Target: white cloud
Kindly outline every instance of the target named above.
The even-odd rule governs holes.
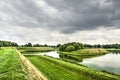
[[[120,37],[119,39],[120,29],[120,15],[119,17],[120,9],[119,11],[120,6],[118,4],[119,1],[109,0],[97,0],[93,1],[87,0],[71,0],[69,1],[61,0],[18,0],[20,1],[15,0],[0,0],[0,39],[3,40],[11,40],[22,44],[23,43],[29,42],[38,43],[45,44],[43,43],[53,44],[69,42],[75,41],[79,42],[95,44],[101,43],[99,44],[108,43],[120,43]]]

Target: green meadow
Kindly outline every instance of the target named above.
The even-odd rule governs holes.
[[[22,65],[22,64],[18,55],[15,50],[16,49],[10,48],[1,48],[0,51],[0,80],[29,80],[29,79],[25,71],[23,70]]]
[[[62,59],[56,59],[51,57],[45,56],[33,56],[28,55],[26,56],[25,56],[37,69],[39,71],[49,80],[120,80],[120,76],[118,75],[113,74],[105,72],[103,72],[89,68],[80,64],[72,63],[70,61],[66,61]],[[24,68],[23,70],[23,65],[20,59],[20,57],[16,51],[16,49],[15,48],[11,48],[7,47],[9,48],[0,48],[0,80],[35,80],[28,77],[29,75],[25,70]],[[85,57],[90,56],[94,57],[92,56],[102,55],[107,53],[108,52],[104,49],[96,48],[98,49],[82,49],[74,51],[68,52],[58,52],[61,54],[68,55],[72,55],[74,58],[76,55],[78,59],[79,57],[78,56]],[[42,52],[40,53],[51,51],[56,49],[49,47],[17,47],[18,50],[24,53],[25,52],[27,52],[29,54],[31,52]],[[26,67],[28,66],[29,68],[29,65],[26,65]]]
[[[32,52],[46,52],[56,50],[54,48],[50,47],[17,47],[18,50],[23,53]]]
[[[25,56],[42,72],[42,73],[47,76],[48,80],[120,80],[120,76],[118,76],[110,74],[104,72],[98,71],[82,66],[74,64],[67,62],[57,59],[51,58],[52,57],[40,56]]]

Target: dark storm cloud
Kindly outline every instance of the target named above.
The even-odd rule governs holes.
[[[39,7],[38,8],[33,0],[3,0],[3,4],[4,3],[2,7],[0,8],[2,12],[3,12],[7,15],[11,16],[13,18],[7,21],[9,21],[16,24],[17,25],[21,25],[26,27],[29,26],[29,27],[32,26],[34,27],[40,23],[44,23],[46,18],[44,14]]]
[[[73,33],[77,31],[86,30],[92,30],[98,28],[102,26],[106,28],[111,27],[119,28],[120,24],[120,9],[119,11],[120,5],[119,7],[120,0],[80,0],[1,0],[0,2],[4,3],[2,4],[4,5],[0,7],[0,12],[4,13],[10,18],[6,20],[3,16],[0,16],[2,20],[0,21],[5,23],[7,25],[11,24],[24,27],[34,27],[38,28],[38,27],[47,29],[51,30],[55,30],[60,32],[63,33]],[[40,2],[41,1],[43,2]]]
[[[117,22],[115,21],[120,22],[119,19],[114,19],[115,17],[118,18],[119,15],[116,15],[116,12],[120,10],[118,9],[116,9],[116,5],[115,4],[119,2],[112,0],[104,1],[100,0],[102,1],[96,0],[72,0],[66,1],[68,0],[64,1],[66,0],[59,1],[55,0],[49,1],[51,0],[45,0],[47,1],[49,5],[53,6],[59,10],[60,12],[64,11],[68,13],[66,14],[63,13],[64,19],[65,17],[66,23],[63,25],[66,26],[66,29],[62,30],[64,32],[69,32],[74,31],[72,32],[79,30],[89,30],[93,29],[98,28],[101,26],[108,27],[114,26],[119,27],[115,25],[119,23],[115,23]]]

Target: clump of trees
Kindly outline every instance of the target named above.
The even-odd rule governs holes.
[[[68,52],[75,51],[81,49],[85,48],[83,47],[85,46],[81,43],[75,42],[70,42],[72,43],[67,43],[62,45],[58,44],[57,46],[59,50],[60,51],[64,51]]]
[[[87,48],[116,48],[116,49],[120,48],[120,44],[116,44],[118,43],[114,44],[101,44],[103,45],[99,44],[96,44],[92,45],[88,44],[84,44],[84,47]]]
[[[9,41],[0,41],[0,47],[17,47],[19,45],[17,43]]]
[[[71,45],[69,46],[67,46],[65,50],[65,51],[72,52],[70,51],[75,51],[75,47]]]
[[[56,46],[49,45],[45,44],[41,45],[42,44],[33,44],[30,42],[28,43],[27,43],[23,45],[20,46],[23,47],[51,47],[55,48]]]

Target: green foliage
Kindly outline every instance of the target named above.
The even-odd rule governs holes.
[[[99,71],[98,71],[82,66],[71,63],[56,59],[48,57],[42,56],[25,56],[42,72],[42,73],[47,76],[48,80],[120,80],[120,77],[106,73]]]
[[[21,62],[18,55],[14,49],[8,48],[3,48],[5,49],[1,49],[0,52],[0,80],[28,80],[30,79],[26,79],[28,78],[27,75],[23,70]]]
[[[19,45],[17,43],[9,41],[0,41],[0,47],[11,47],[9,46],[13,47],[17,47]]]
[[[24,47],[32,47],[32,43],[28,42],[30,43],[25,44]]]
[[[60,54],[64,54],[69,55],[67,54],[80,56],[82,57],[83,55],[83,57],[87,56],[91,56],[102,55],[108,53],[108,51],[104,49],[100,48],[94,48],[90,49],[84,49],[70,52],[60,52]]]
[[[120,49],[120,44],[116,44],[118,43],[114,44],[101,44],[103,45],[97,44],[92,45],[88,44],[84,44],[84,47],[87,48],[113,48]]]
[[[43,45],[39,44],[33,44],[29,42],[30,43],[28,43],[20,46],[23,47],[54,47],[56,46],[52,46],[45,44]]]
[[[75,51],[75,47],[71,45],[69,46],[67,46],[65,50],[65,51],[72,52],[70,51]]]
[[[72,62],[81,62],[84,58],[88,58],[101,55],[107,54],[109,52],[107,50],[100,48],[95,49],[97,48],[91,48],[93,49],[81,49],[76,51],[66,52],[59,52],[60,56],[60,58],[62,58],[64,60]]]
[[[44,52],[53,51],[55,49],[51,47],[17,47],[17,49],[21,52]]]
[[[59,51],[68,51],[70,50],[66,50],[68,46],[73,46],[74,48],[75,49],[71,48],[74,49],[70,51],[80,50],[78,49],[84,49],[84,47],[82,43],[72,42],[73,43],[68,43],[61,45],[60,44]]]

